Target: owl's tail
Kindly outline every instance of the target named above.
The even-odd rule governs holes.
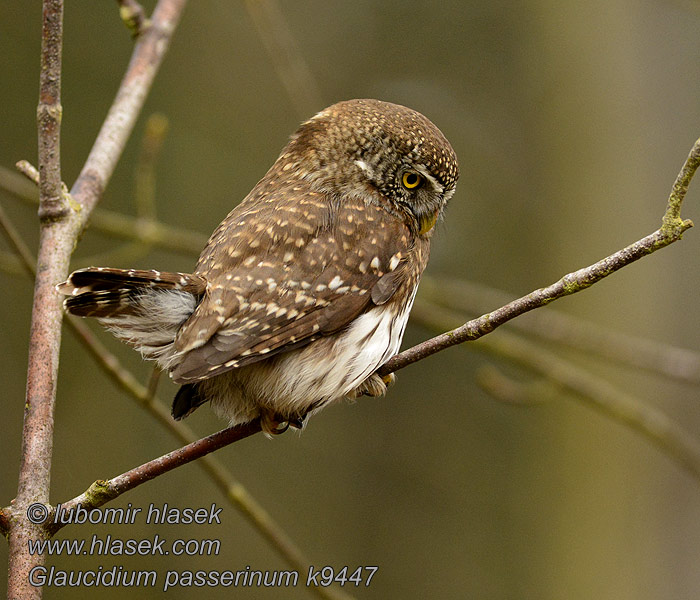
[[[115,335],[141,352],[144,358],[157,360],[162,368],[168,369],[174,359],[173,342],[178,330],[193,312],[206,288],[206,280],[198,275],[147,270],[126,270],[98,267],[91,267],[73,272],[67,280],[56,287],[59,292],[69,297],[64,300],[65,311],[78,316],[95,318]]]

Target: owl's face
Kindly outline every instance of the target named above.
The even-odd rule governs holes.
[[[456,156],[451,146],[439,129],[421,114],[402,106],[375,100],[353,100],[332,105],[302,125],[293,138],[290,149],[300,152],[309,167],[300,174],[316,188],[339,199],[360,196],[372,203],[382,204],[393,213],[402,216],[414,231],[424,234],[431,230],[453,193],[459,175]]]

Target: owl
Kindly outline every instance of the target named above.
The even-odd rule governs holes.
[[[76,271],[56,289],[68,296],[63,303],[68,313],[93,318],[146,357],[155,361],[180,386],[172,405],[173,418],[182,419],[207,401],[231,426],[259,419],[264,432],[271,434],[302,426],[307,416],[340,399],[383,395],[389,382],[375,374],[378,368],[398,352],[421,275],[428,260],[432,233],[454,191],[458,177],[457,156],[441,131],[421,113],[399,105],[368,98],[335,103],[301,125],[264,177],[213,232],[192,274],[92,267]]]

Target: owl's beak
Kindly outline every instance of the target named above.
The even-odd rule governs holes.
[[[439,214],[439,210],[437,210],[433,213],[429,213],[421,216],[419,222],[420,227],[419,232],[422,235],[430,231],[434,226],[437,220]]]

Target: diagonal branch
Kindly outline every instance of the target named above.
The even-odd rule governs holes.
[[[208,454],[220,448],[245,438],[260,431],[260,425],[257,420],[246,424],[228,428],[191,443],[121,474],[107,481],[99,480],[93,483],[85,492],[61,505],[63,510],[70,511],[80,506],[87,510],[97,508],[126,492],[156,477]],[[64,523],[54,523],[50,530],[52,534],[64,526]]]

